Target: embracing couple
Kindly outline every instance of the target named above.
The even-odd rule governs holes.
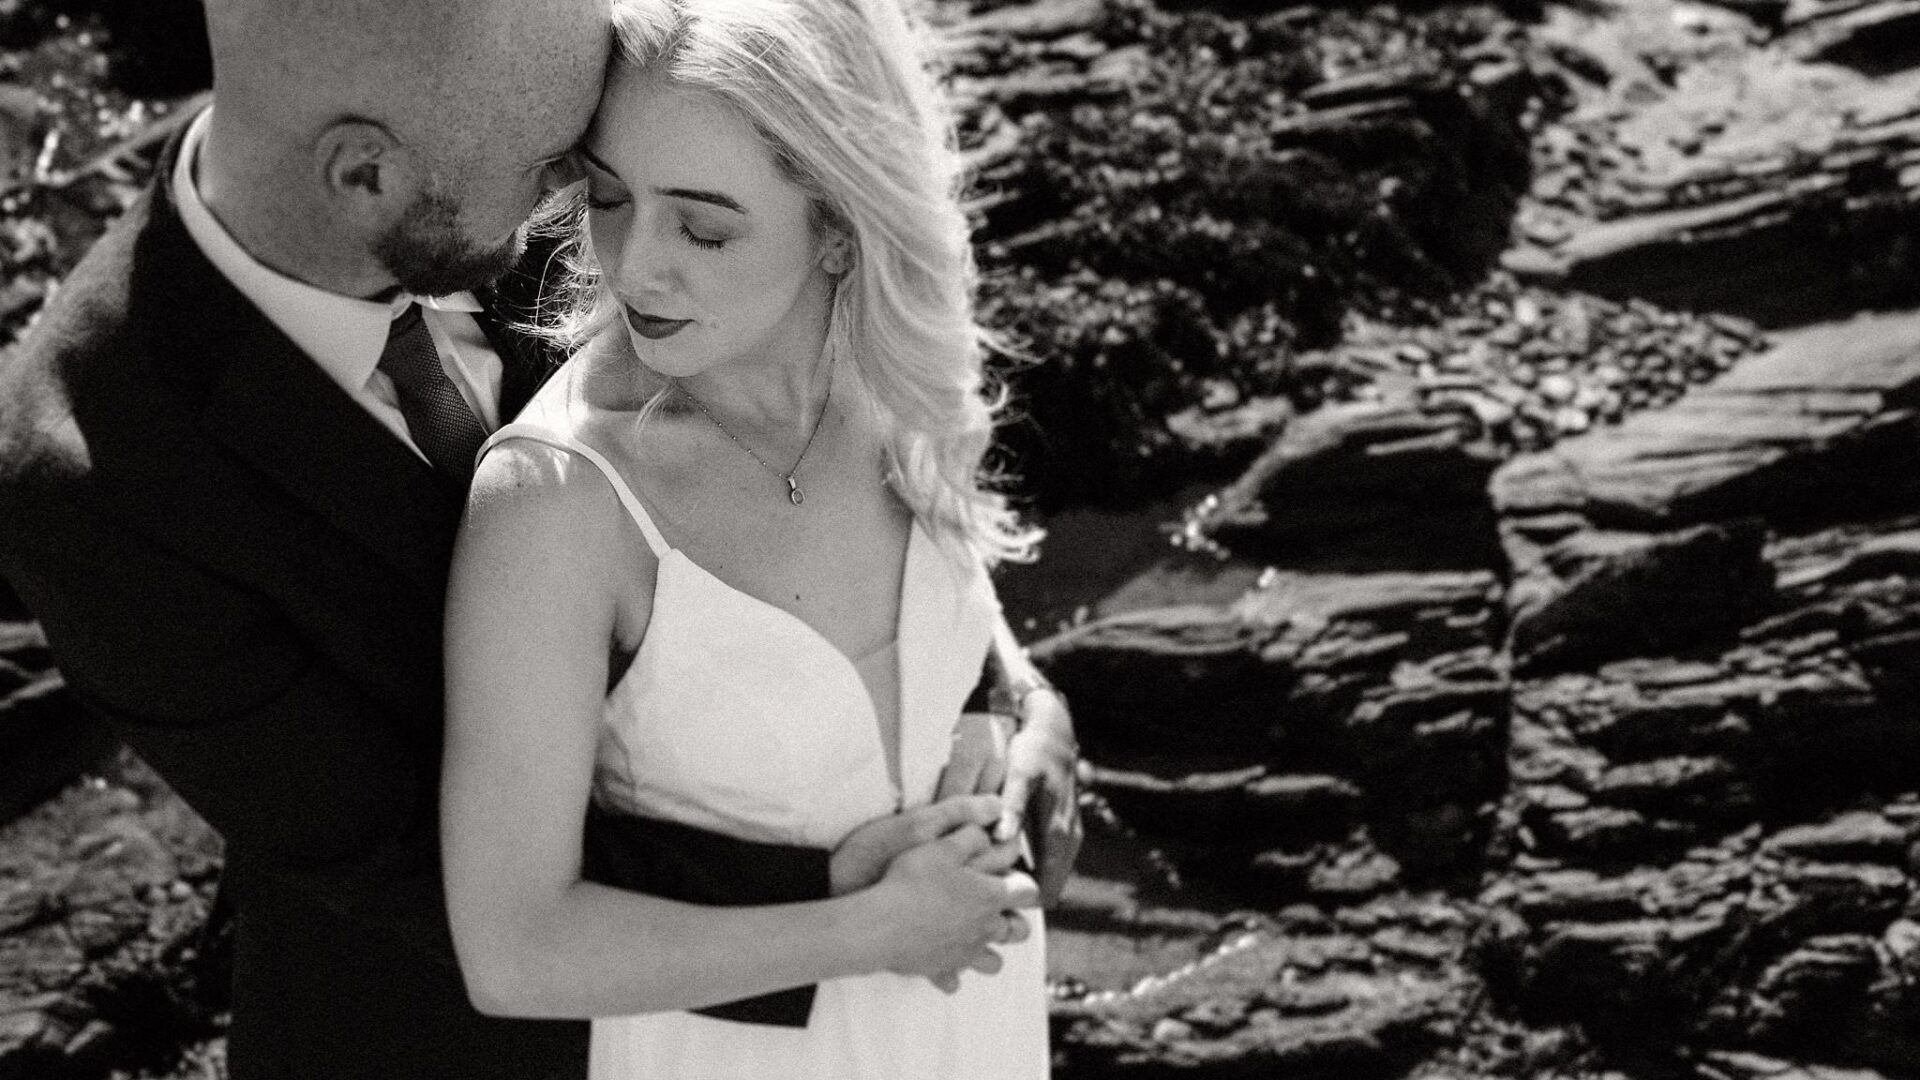
[[[1041,903],[1056,897],[1079,843],[1066,706],[1025,659],[999,611],[987,569],[1029,555],[1037,537],[980,481],[997,401],[985,390],[959,163],[918,24],[889,0],[209,0],[216,97],[167,149],[153,186],[76,269],[0,375],[0,569],[39,618],[70,685],[224,835],[235,938],[229,1075],[254,1078],[1021,1078],[1048,1072]],[[557,245],[529,260],[525,236],[535,206]]]

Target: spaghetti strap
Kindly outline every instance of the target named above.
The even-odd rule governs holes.
[[[620,501],[641,531],[656,558],[663,558],[670,549],[651,517],[623,477],[604,456],[581,440],[555,431],[535,423],[515,422],[499,428],[484,443],[476,456],[476,463],[498,444],[512,438],[523,438],[569,451],[587,460],[598,469],[613,488]]]

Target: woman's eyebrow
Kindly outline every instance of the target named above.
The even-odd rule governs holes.
[[[665,197],[684,199],[710,204],[744,215],[749,213],[744,206],[726,194],[714,191],[682,188],[661,188],[655,187],[655,194]]]
[[[748,210],[732,197],[722,192],[701,189],[656,187],[652,190],[657,195],[700,202],[720,207],[744,215],[750,214]],[[596,155],[583,143],[579,151],[587,161],[602,172],[617,180],[621,179],[618,171]]]

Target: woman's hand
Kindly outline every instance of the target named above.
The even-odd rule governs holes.
[[[842,896],[878,883],[897,857],[940,838],[968,824],[983,829],[990,828],[1001,815],[1001,801],[996,794],[969,795],[959,798],[938,797],[933,803],[910,810],[879,817],[855,829],[830,853],[830,896]]]
[[[948,994],[958,990],[960,971],[970,969],[990,974],[999,971],[1002,962],[992,946],[1024,940],[1031,930],[1017,909],[1038,906],[1038,888],[1028,875],[1007,872],[1015,856],[1012,844],[995,844],[983,827],[968,824],[939,839],[913,849],[895,859],[873,891],[899,949],[884,966],[897,974],[925,977]]]

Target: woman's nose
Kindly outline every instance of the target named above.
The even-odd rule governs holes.
[[[622,249],[618,270],[618,275],[622,290],[630,296],[662,291],[670,287],[674,279],[671,247],[665,241],[654,215],[636,211],[631,218]]]

